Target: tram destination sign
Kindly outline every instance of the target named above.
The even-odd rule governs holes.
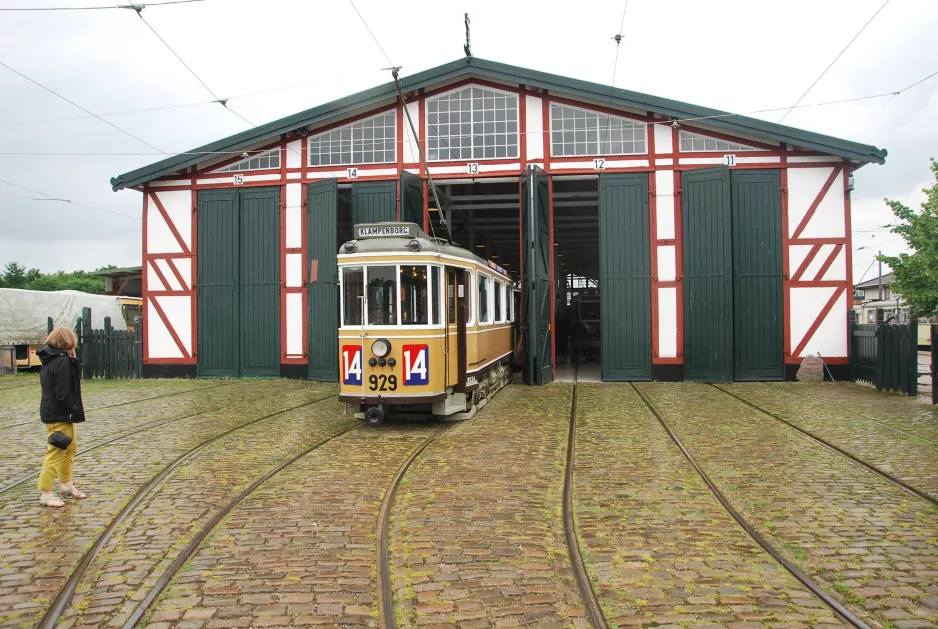
[[[414,224],[408,224],[381,224],[359,225],[355,226],[356,236],[357,239],[362,239],[388,237],[407,238],[413,238],[417,237],[417,226]]]

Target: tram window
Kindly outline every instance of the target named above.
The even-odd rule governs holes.
[[[362,306],[360,298],[363,294],[363,290],[364,284],[362,267],[345,267],[343,270],[342,285],[343,297],[343,325],[347,326],[356,325],[361,325],[362,321]]]
[[[400,270],[400,281],[401,293],[400,297],[401,309],[401,324],[406,325],[428,325],[428,300],[427,266],[405,266],[401,265]]]
[[[480,273],[478,276],[479,280],[479,297],[478,301],[479,307],[479,324],[491,322],[491,315],[489,306],[490,278]]]
[[[439,325],[442,323],[440,315],[440,305],[441,301],[440,294],[441,289],[440,274],[440,268],[435,266],[431,267],[431,291],[432,295],[431,308],[432,319],[430,324]]]
[[[447,273],[447,294],[448,324],[456,324],[456,293],[457,275],[455,272]]]
[[[504,314],[502,308],[504,289],[504,284],[497,281],[495,282],[494,299],[494,314],[496,322],[504,322]]]
[[[368,286],[368,325],[396,325],[397,297],[397,268],[393,266],[371,266],[367,268]]]

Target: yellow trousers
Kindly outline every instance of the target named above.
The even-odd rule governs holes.
[[[71,482],[74,459],[77,449],[77,436],[74,423],[51,423],[45,424],[47,431],[47,438],[57,431],[71,437],[72,441],[66,449],[61,449],[47,443],[47,450],[41,472],[39,476],[39,490],[45,492],[52,490],[54,480],[57,476],[61,484]]]

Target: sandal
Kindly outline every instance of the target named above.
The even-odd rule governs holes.
[[[55,508],[59,508],[65,506],[65,503],[59,498],[57,498],[54,494],[47,497],[40,496],[39,501],[42,506],[50,507]]]
[[[61,493],[63,497],[68,497],[80,500],[87,498],[87,495],[76,489],[78,488],[71,487],[71,488],[66,490],[62,488]]]

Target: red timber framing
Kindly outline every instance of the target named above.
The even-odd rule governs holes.
[[[646,171],[649,175],[652,329],[652,364],[683,364],[684,345],[683,260],[681,172],[716,164],[682,164],[681,159],[720,159],[723,152],[680,152],[679,128],[671,127],[671,152],[656,153],[654,124],[671,125],[671,118],[616,109],[591,102],[578,101],[521,84],[513,86],[471,77],[436,89],[405,93],[405,103],[417,103],[418,147],[427,155],[427,99],[473,84],[517,95],[519,119],[519,155],[515,158],[475,160],[493,169],[476,174],[473,179],[522,176],[528,163],[528,148],[541,137],[543,168],[549,177],[551,236],[553,241],[553,176]],[[844,186],[851,167],[846,161],[789,162],[790,157],[831,157],[822,153],[730,135],[682,122],[680,129],[723,140],[741,143],[761,150],[736,153],[739,158],[773,159],[755,163],[737,163],[734,169],[779,169],[781,173],[783,247],[784,337],[785,363],[798,363],[800,353],[852,281],[849,195],[845,200],[845,237],[805,238],[801,237],[824,195],[841,179]],[[349,179],[346,166],[309,166],[307,137],[289,133],[249,151],[252,155],[278,148],[281,152],[280,169],[238,171],[244,180],[241,187],[281,186],[281,361],[285,364],[305,364],[308,359],[308,303],[306,271],[302,273],[302,286],[286,286],[287,254],[302,254],[302,269],[307,265],[307,183],[334,176],[340,183],[383,180],[396,182],[399,212],[400,176],[404,169],[416,171],[424,184],[424,231],[429,228],[431,204],[426,171],[418,154],[415,162],[409,162],[403,148],[409,127],[403,105],[397,103],[383,105],[311,130],[311,136],[393,110],[398,126],[395,162],[356,166],[359,176]],[[144,272],[144,293],[149,304],[161,295],[191,295],[192,353],[188,352],[157,303],[153,309],[165,325],[185,358],[152,360],[159,363],[195,363],[197,348],[197,191],[232,188],[233,181],[205,181],[223,179],[234,174],[213,172],[244,159],[241,152],[216,163],[158,179],[144,185],[144,265],[167,288],[171,286],[155,261],[166,259],[176,281],[182,276],[172,259],[186,257],[192,259],[192,286],[182,291],[152,291]],[[613,115],[647,125],[646,154],[557,157],[551,155],[550,107],[555,103]],[[190,190],[192,197],[192,246],[180,254],[147,254],[147,212],[158,210],[181,245],[181,238],[154,195],[155,191]],[[788,169],[832,167],[834,171],[793,233],[790,229],[788,211]],[[834,287],[834,294],[796,347],[792,347],[790,313],[792,287]],[[659,288],[675,288],[676,356],[660,356]],[[301,293],[303,313],[302,356],[287,354],[287,294]],[[287,184],[300,184],[302,234],[300,247],[287,248]],[[673,172],[674,209],[658,206],[656,171]],[[674,279],[660,280],[658,254],[662,246],[674,246]],[[527,129],[527,95],[540,98],[543,129]],[[658,213],[673,211],[674,238],[658,239]],[[842,253],[846,257],[846,281],[826,281],[822,278]],[[592,161],[596,156],[627,165],[597,169],[562,166]],[[794,269],[790,268],[790,246],[812,245],[808,256]],[[287,167],[287,144],[299,139],[302,147],[299,167]],[[820,270],[805,276],[824,245],[834,245],[833,251],[827,252]],[[466,166],[467,161],[429,161],[430,170]],[[433,173],[434,180],[465,179],[468,173]],[[147,323],[144,319],[144,362],[149,362]],[[825,358],[829,363],[845,362],[847,358]]]

